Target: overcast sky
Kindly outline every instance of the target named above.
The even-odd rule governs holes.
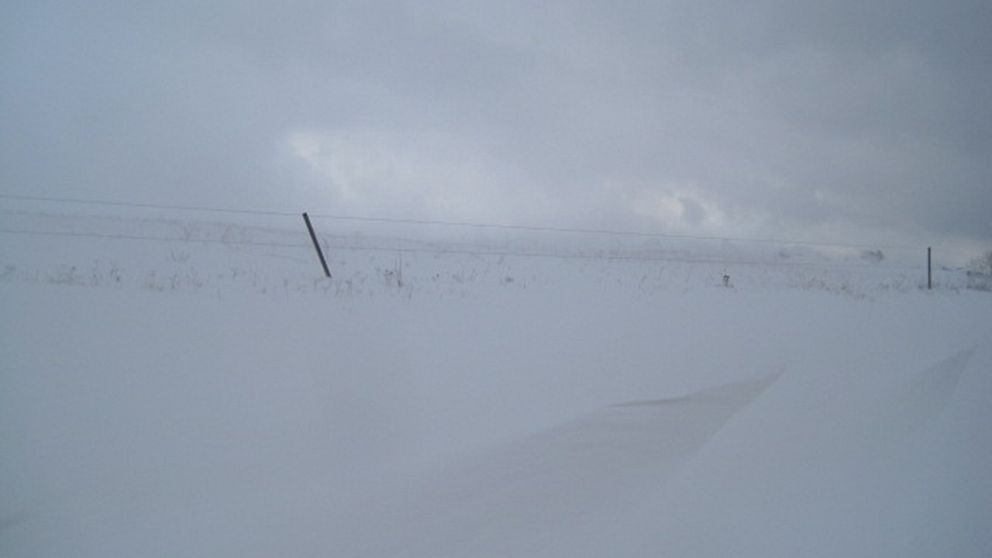
[[[989,245],[992,233],[992,2],[980,1],[773,1],[477,2],[472,0],[269,2],[254,1],[54,2],[4,1],[0,14],[0,192],[144,202],[566,226],[591,226],[681,233],[907,243],[956,240]]]

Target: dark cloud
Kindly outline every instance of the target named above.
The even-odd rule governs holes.
[[[6,191],[157,201],[284,207],[319,205],[329,210],[489,219],[525,218],[562,225],[589,224],[748,235],[937,238],[992,240],[992,162],[992,42],[988,36],[992,13],[985,2],[841,2],[547,2],[364,2],[8,3],[0,26],[0,178]]]

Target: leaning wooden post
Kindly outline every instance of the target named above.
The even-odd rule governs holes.
[[[927,253],[927,267],[928,289],[932,289],[932,275],[931,256],[932,248],[928,246]]]
[[[305,211],[302,215],[308,230],[322,267],[326,277],[330,278],[331,274],[329,270],[324,256],[320,246],[313,227],[308,215]]]

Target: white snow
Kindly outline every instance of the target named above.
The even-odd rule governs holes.
[[[992,556],[992,377],[992,295],[963,289],[963,272],[938,267],[936,290],[920,289],[926,270],[893,256],[868,264],[853,252],[726,244],[443,229],[318,221],[334,278],[324,279],[300,220],[228,216],[211,220],[135,212],[40,212],[30,208],[5,212],[1,229],[55,234],[0,233],[0,556],[232,556]]]

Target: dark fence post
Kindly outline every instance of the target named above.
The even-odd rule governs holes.
[[[308,230],[322,267],[326,277],[330,278],[331,274],[326,263],[325,259],[314,230],[308,215],[305,211],[302,215]]]
[[[928,283],[927,281],[928,289],[932,289],[932,269],[931,260],[932,260],[931,256],[932,248],[928,246],[927,253],[927,275]]]

